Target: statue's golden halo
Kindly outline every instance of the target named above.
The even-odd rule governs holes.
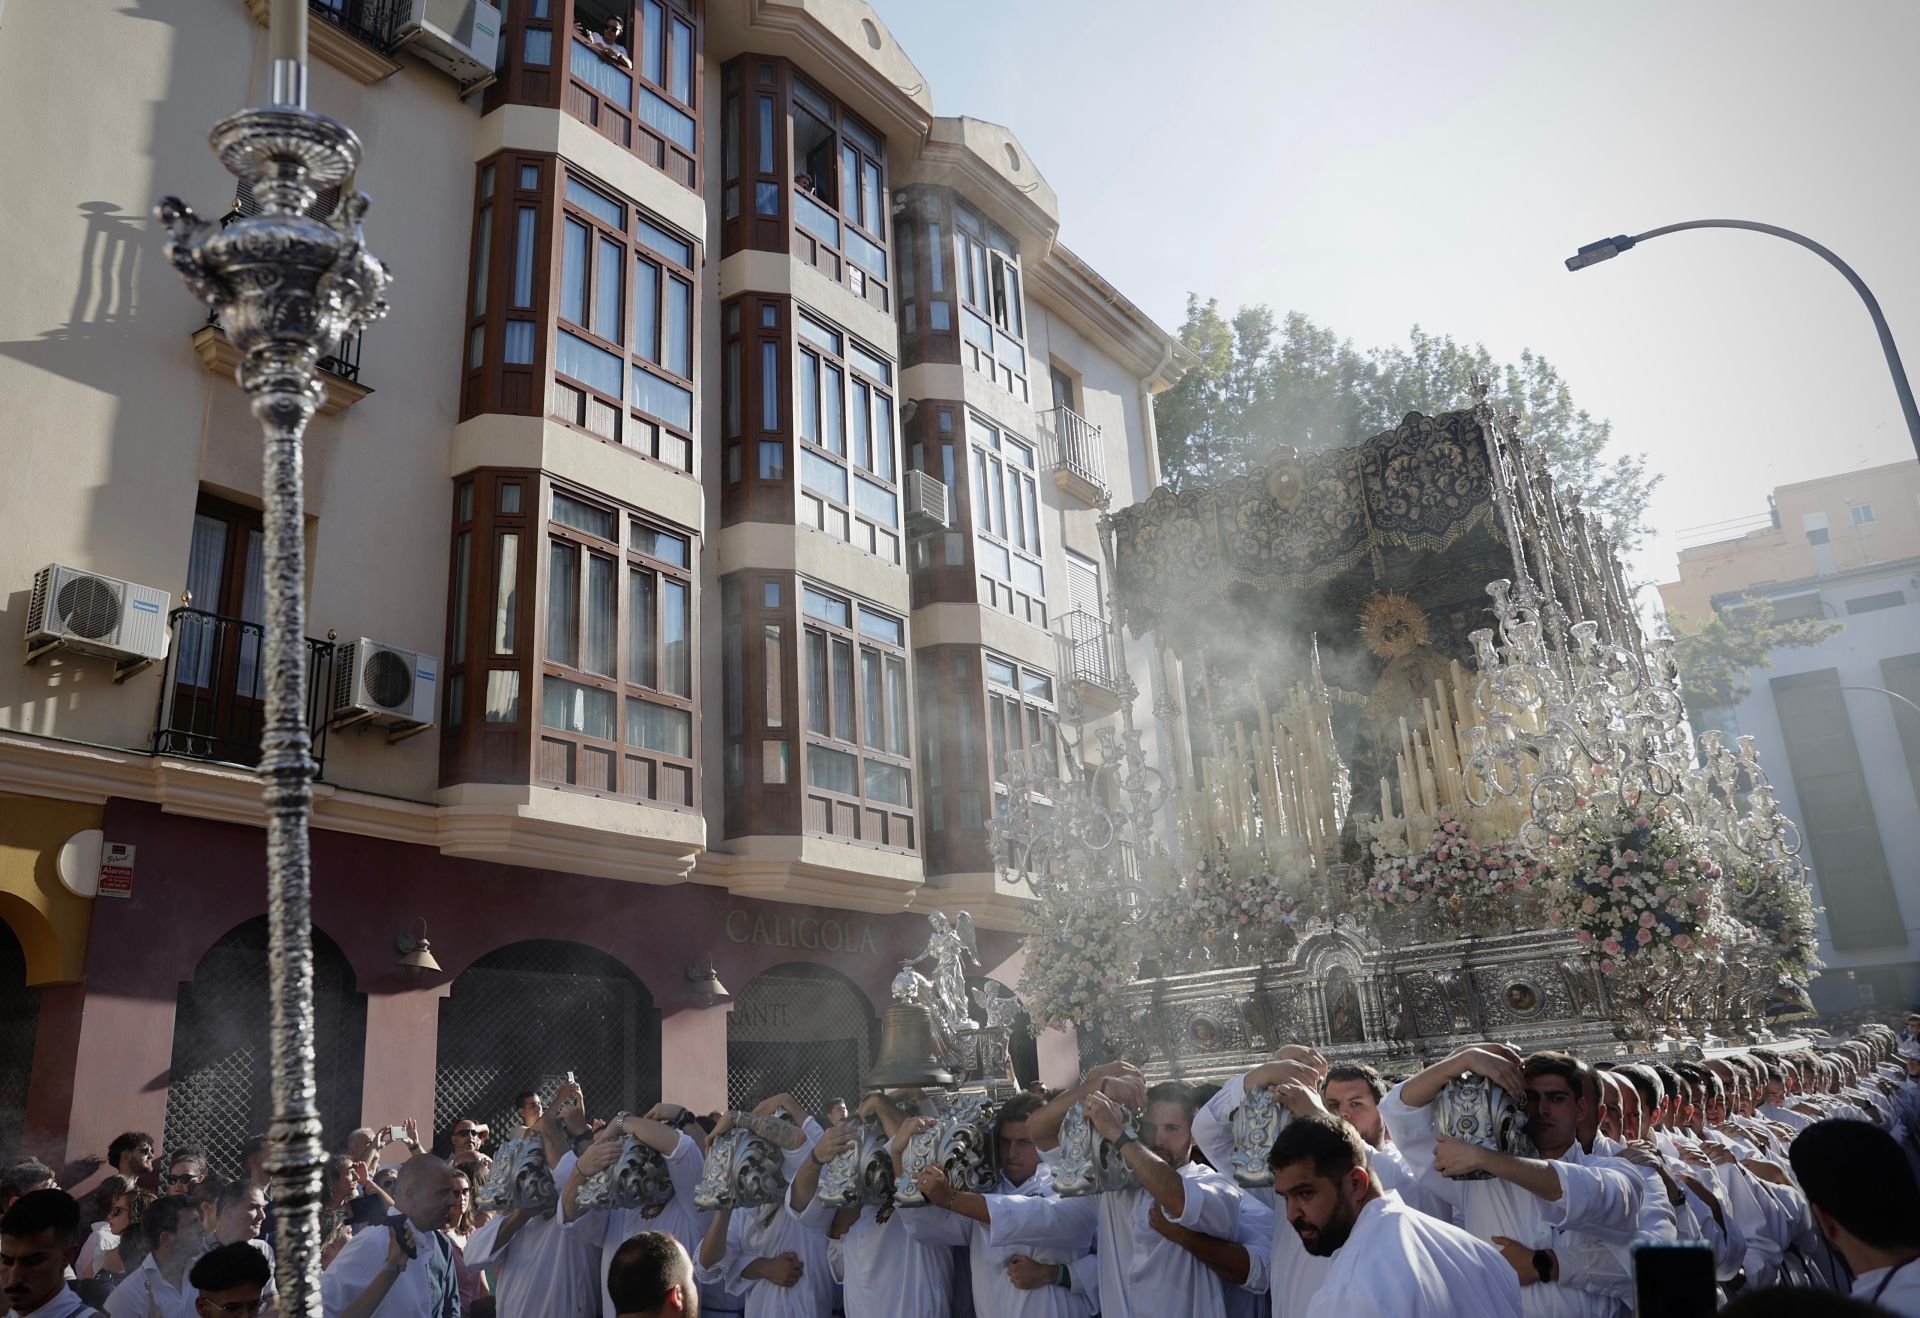
[[[1424,612],[1410,598],[1394,593],[1374,594],[1362,608],[1359,630],[1366,645],[1375,655],[1388,660],[1398,658],[1425,645],[1430,638],[1430,625]]]

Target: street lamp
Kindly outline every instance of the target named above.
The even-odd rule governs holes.
[[[290,1318],[321,1318],[319,1215],[324,1154],[315,1080],[308,826],[314,770],[306,718],[307,686],[302,450],[305,428],[325,396],[317,366],[323,349],[385,313],[388,270],[365,247],[359,227],[367,198],[352,187],[362,148],[349,128],[306,109],[306,0],[270,0],[268,106],[231,114],[214,126],[210,141],[225,166],[249,186],[261,209],[224,226],[206,223],[176,197],[162,198],[154,212],[168,232],[165,254],[195,295],[212,307],[241,356],[235,375],[263,429],[265,698],[260,767],[266,816],[272,1113],[266,1166],[271,1175],[280,1310]],[[322,187],[340,188],[340,206],[324,221],[309,213]]]
[[[1564,263],[1571,273],[1610,259],[1650,239],[1683,230],[1707,228],[1725,228],[1747,230],[1783,238],[1814,252],[1840,272],[1860,296],[1872,319],[1884,352],[1915,451],[1920,457],[1920,411],[1888,325],[1876,299],[1855,271],[1826,247],[1794,231],[1764,223],[1729,219],[1702,219],[1663,226],[1635,235],[1618,235],[1584,245]]]

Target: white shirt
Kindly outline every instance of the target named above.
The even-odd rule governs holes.
[[[73,1271],[76,1279],[84,1280],[92,1277],[99,1269],[102,1254],[119,1249],[120,1237],[105,1220],[93,1224],[76,1260]]]
[[[1576,1143],[1550,1165],[1560,1183],[1561,1198],[1551,1202],[1503,1179],[1451,1180],[1437,1174],[1433,1167],[1437,1135],[1431,1106],[1412,1107],[1403,1102],[1404,1083],[1383,1098],[1380,1109],[1399,1150],[1430,1191],[1454,1205],[1460,1226],[1474,1237],[1490,1242],[1496,1234],[1519,1242],[1530,1250],[1572,1248],[1562,1237],[1582,1232],[1607,1245],[1630,1246],[1638,1232],[1642,1205],[1642,1181],[1607,1158],[1591,1159]],[[1613,1318],[1625,1311],[1617,1298],[1561,1283],[1540,1283],[1520,1288],[1522,1311],[1531,1318]]]
[[[698,1253],[694,1254],[698,1285],[720,1287],[742,1299],[745,1318],[829,1318],[834,1307],[835,1283],[830,1271],[827,1236],[804,1225],[785,1199],[773,1210],[766,1206],[733,1210],[728,1220],[724,1255],[713,1268],[698,1267]],[[790,1288],[765,1279],[744,1277],[744,1270],[756,1260],[775,1257],[788,1252],[796,1254],[804,1267],[801,1279]],[[820,1135],[810,1118],[804,1128],[808,1137],[798,1148],[785,1152],[783,1166],[789,1185]]]
[[[497,1244],[508,1215],[493,1216],[468,1239],[464,1255],[467,1266],[495,1268],[497,1312],[517,1318],[592,1318],[601,1311],[601,1300],[596,1288],[594,1248],[584,1235],[564,1229],[557,1212],[525,1222],[501,1250]]]
[[[615,1251],[626,1240],[645,1231],[661,1231],[677,1238],[692,1258],[697,1258],[711,1214],[695,1209],[692,1197],[700,1182],[704,1168],[704,1155],[696,1143],[682,1131],[673,1152],[665,1159],[674,1190],[673,1198],[654,1217],[648,1218],[641,1209],[590,1210],[566,1225],[568,1230],[576,1232],[588,1246],[599,1248],[601,1306],[605,1318],[616,1318],[617,1311],[606,1285]]]
[[[1393,1194],[1385,1194],[1364,1205],[1347,1240],[1333,1256],[1333,1263],[1306,1313],[1306,1318],[1399,1318],[1402,1314],[1431,1318],[1520,1318],[1521,1292],[1516,1273],[1496,1249],[1461,1230],[1405,1206]]]
[[[1089,1318],[1093,1311],[1092,1297],[1077,1290],[1057,1285],[1028,1290],[1015,1287],[1006,1274],[1007,1261],[1021,1253],[1039,1263],[1069,1267],[1091,1253],[1098,1211],[1090,1199],[1059,1200],[1052,1184],[1052,1168],[1042,1161],[1032,1177],[1017,1186],[1002,1175],[995,1192],[986,1195],[990,1219],[1007,1199],[1018,1197],[1043,1199],[1078,1206],[1077,1212],[1061,1214],[1055,1223],[1061,1239],[1019,1247],[992,1243],[990,1226],[934,1206],[900,1210],[896,1215],[916,1238],[933,1244],[969,1246],[969,1271],[974,1309],[979,1318]]]
[[[354,1234],[322,1276],[323,1309],[328,1318],[335,1318],[380,1276],[391,1243],[391,1232],[383,1227],[373,1227]],[[442,1246],[438,1234],[413,1227],[415,1253],[373,1313],[372,1318],[423,1318],[431,1313],[430,1261]],[[457,1290],[458,1280],[449,1259],[448,1283]]]
[[[930,1206],[895,1210],[880,1222],[881,1207],[867,1205],[839,1240],[837,1279],[843,1283],[843,1307],[846,1318],[948,1318],[951,1312],[953,1253],[949,1242],[929,1242],[911,1232],[902,1217],[937,1211]],[[816,1195],[798,1215],[804,1225],[825,1237],[838,1211]]]
[[[1225,1318],[1224,1283],[1192,1253],[1157,1233],[1147,1220],[1155,1200],[1143,1189],[1130,1189],[1093,1196],[1098,1214],[1100,1309],[1105,1318]],[[1238,1240],[1240,1211],[1246,1197],[1229,1177],[1191,1161],[1177,1170],[1185,1184],[1183,1211],[1174,1223],[1225,1240]],[[1007,1200],[1007,1212],[996,1215],[990,1239],[993,1244],[1020,1247],[1054,1238],[1052,1219],[1065,1201]],[[1050,1162],[1057,1160],[1058,1149],[1042,1152]]]
[[[1883,1309],[1906,1318],[1920,1318],[1920,1262],[1911,1261],[1896,1268],[1878,1269],[1859,1275],[1850,1294],[1855,1298],[1872,1303]],[[1885,1282],[1885,1290],[1880,1289]]]
[[[177,1288],[167,1281],[150,1253],[140,1266],[115,1287],[106,1301],[105,1310],[110,1318],[198,1318],[195,1303],[197,1292],[183,1271]]]
[[[82,1315],[92,1315],[95,1311],[83,1302],[79,1296],[68,1287],[64,1287],[27,1318],[78,1318]],[[10,1307],[5,1313],[4,1318],[18,1318]]]

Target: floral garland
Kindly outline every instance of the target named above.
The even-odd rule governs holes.
[[[1740,866],[1731,873],[1726,888],[1731,915],[1767,938],[1779,970],[1804,985],[1823,965],[1818,956],[1817,914],[1811,889],[1796,864],[1789,859],[1771,858]]]
[[[1534,892],[1544,877],[1544,867],[1531,851],[1517,843],[1503,842],[1484,845],[1474,840],[1463,822],[1444,811],[1437,815],[1424,852],[1414,855],[1404,854],[1404,838],[1396,850],[1392,841],[1400,835],[1396,826],[1379,830],[1371,847],[1373,862],[1364,894],[1367,904],[1376,911],[1397,911],[1428,899],[1456,910],[1469,901],[1517,901]]]
[[[1057,920],[1036,907],[1030,919],[1020,991],[1036,1031],[1055,1026],[1099,1026],[1117,991],[1133,981],[1139,966],[1141,933],[1132,911],[1122,903],[1077,902],[1061,908]]]
[[[1278,950],[1288,928],[1298,920],[1299,884],[1290,885],[1257,857],[1222,858],[1202,855],[1177,889],[1157,902],[1155,931],[1165,945],[1212,964],[1226,964]]]
[[[1644,814],[1629,806],[1591,815],[1571,836],[1550,838],[1550,924],[1573,929],[1579,944],[1600,957],[1600,968],[1606,975],[1647,974],[1705,962],[1728,933],[1716,893],[1721,872],[1696,832],[1661,805]]]

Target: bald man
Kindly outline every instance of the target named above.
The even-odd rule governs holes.
[[[393,1197],[397,1212],[384,1220],[359,1228],[322,1277],[325,1318],[460,1318],[459,1296],[451,1242],[442,1231],[458,1194],[453,1170],[446,1162],[428,1155],[416,1155],[401,1166]]]
[[[698,1318],[700,1308],[691,1260],[681,1244],[672,1234],[649,1231],[630,1237],[616,1251],[609,1267],[607,1283],[618,1318]]]

